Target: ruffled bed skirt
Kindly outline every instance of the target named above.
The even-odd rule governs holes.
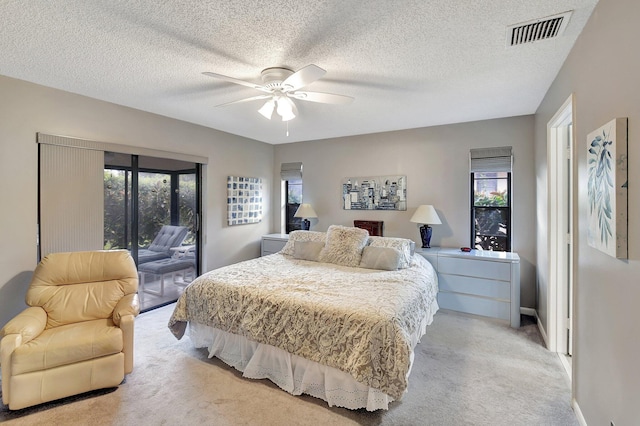
[[[340,370],[311,361],[270,345],[253,342],[244,337],[201,324],[189,322],[189,337],[196,348],[208,348],[210,358],[215,357],[243,373],[243,377],[254,379],[268,379],[282,389],[294,395],[308,394],[326,401],[329,405],[353,409],[367,408],[368,412],[387,408],[394,399],[381,391],[358,382],[349,374]],[[438,308],[437,301],[434,299],[427,315],[424,319],[418,332],[411,339],[414,348],[426,330]],[[411,351],[411,364],[415,357]]]

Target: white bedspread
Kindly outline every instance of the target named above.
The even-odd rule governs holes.
[[[187,322],[205,325],[244,337],[250,341],[270,345],[302,358],[346,372],[362,384],[380,390],[394,399],[400,399],[406,390],[414,346],[432,317],[437,293],[437,277],[431,265],[420,256],[414,256],[411,267],[397,271],[383,271],[339,266],[332,264],[297,260],[283,254],[274,254],[214,270],[201,276],[185,289],[177,304],[168,326],[177,338],[182,338]]]

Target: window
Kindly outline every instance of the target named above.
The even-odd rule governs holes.
[[[480,250],[503,251],[511,251],[511,166],[512,160],[511,147],[479,149],[471,150],[471,238],[473,247]]]
[[[281,177],[283,184],[283,191],[282,195],[284,199],[283,207],[282,227],[283,231],[288,234],[292,231],[302,229],[302,218],[295,218],[294,216],[303,199],[302,194],[303,189],[302,172],[303,167],[301,162],[293,163],[281,163]]]
[[[294,230],[298,230],[302,229],[302,218],[298,218],[294,217],[295,213],[302,202],[302,180],[299,179],[295,180],[289,180],[285,181],[287,199],[286,206],[286,232],[287,234]]]

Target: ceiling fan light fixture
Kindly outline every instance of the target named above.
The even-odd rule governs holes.
[[[275,106],[275,102],[274,99],[271,99],[265,103],[258,111],[258,112],[266,118],[270,120],[271,120]]]
[[[277,100],[277,112],[281,117],[283,121],[288,121],[296,117],[293,111],[292,105],[292,101],[290,99],[283,97],[279,97]]]

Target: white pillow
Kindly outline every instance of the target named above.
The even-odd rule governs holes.
[[[294,246],[294,253],[293,258],[298,259],[312,261],[318,261],[320,253],[324,246],[324,242],[314,241],[295,241]]]
[[[360,264],[360,268],[364,268],[391,271],[398,270],[402,254],[398,249],[390,247],[380,247],[366,246],[363,250]]]
[[[411,246],[412,240],[408,239],[391,237],[379,237],[373,236],[369,238],[369,246],[374,247],[389,247],[398,249],[401,253],[401,257],[399,267],[401,269],[410,267],[411,263],[412,254],[411,253]]]
[[[295,255],[294,254],[295,241],[313,241],[320,242],[324,243],[326,236],[326,232],[324,232],[297,230],[293,231],[289,234],[289,238],[283,249],[279,253],[291,256]]]
[[[335,225],[331,225],[327,232],[325,245],[320,254],[319,261],[346,266],[358,267],[360,263],[363,249],[366,246],[369,236],[366,230],[358,228]]]

